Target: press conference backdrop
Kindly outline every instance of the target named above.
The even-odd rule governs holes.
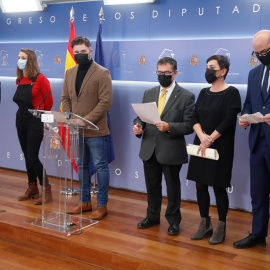
[[[50,79],[54,100],[53,110],[59,110],[64,75],[65,59],[69,34],[69,13],[73,5],[75,12],[75,27],[77,35],[86,35],[91,39],[93,50],[98,30],[99,14],[101,6],[104,11],[103,32],[102,36],[106,67],[110,70],[113,81],[113,103],[111,110],[112,130],[116,160],[110,164],[111,186],[146,192],[142,164],[138,156],[141,141],[132,134],[132,121],[136,116],[129,103],[140,103],[144,90],[157,85],[156,62],[160,57],[169,56],[177,60],[179,74],[176,79],[179,84],[193,92],[197,97],[201,89],[208,86],[204,78],[206,59],[213,54],[222,54],[230,57],[231,67],[226,81],[238,88],[243,102],[245,97],[248,72],[260,63],[252,55],[252,37],[259,29],[270,29],[269,15],[270,9],[270,1],[266,0],[156,0],[154,4],[145,4],[121,6],[103,6],[103,1],[67,4],[51,4],[42,12],[5,14],[0,11],[0,80],[2,84],[2,101],[0,105],[0,121],[1,125],[0,142],[0,167],[25,170],[24,158],[17,137],[15,125],[15,117],[17,105],[11,101],[16,88],[15,80],[17,56],[20,48],[31,48],[36,52],[41,72]],[[250,210],[249,181],[249,167],[248,130],[243,130],[237,126],[235,145],[235,155],[232,182],[232,186],[229,190],[230,206]],[[186,180],[187,164],[181,170],[182,195],[184,199],[196,200],[195,183]],[[47,170],[49,175],[58,175],[58,164],[49,163]],[[194,134],[186,137],[188,143],[192,143],[194,138]],[[162,194],[166,195],[165,183]],[[210,202],[215,203],[213,195]]]

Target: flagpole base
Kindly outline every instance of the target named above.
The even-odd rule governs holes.
[[[97,194],[98,193],[98,189],[97,191],[96,187],[92,187],[91,192],[89,193],[93,194]]]
[[[72,187],[74,188],[65,188],[61,189],[60,194],[69,195],[79,195],[80,193],[80,188]]]

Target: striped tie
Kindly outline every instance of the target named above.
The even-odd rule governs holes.
[[[159,115],[161,115],[164,108],[166,98],[166,94],[167,90],[166,89],[162,89],[162,93],[159,99],[158,104],[158,109]]]

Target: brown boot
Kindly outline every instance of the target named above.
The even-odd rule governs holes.
[[[78,214],[82,212],[87,212],[92,211],[92,205],[91,201],[90,203],[84,203],[80,202],[72,209],[71,209],[65,213],[73,215],[74,214]]]
[[[35,182],[31,182],[33,183],[28,183],[28,188],[24,195],[18,197],[18,201],[23,201],[31,199],[35,199],[39,197],[39,191],[37,185],[37,183]]]
[[[89,218],[95,220],[99,220],[103,218],[108,214],[107,207],[108,206],[104,206],[98,205],[97,208],[97,210],[90,214]]]
[[[220,221],[219,219],[217,226],[217,227],[214,233],[210,239],[209,242],[210,245],[216,245],[222,243],[224,241],[226,233],[226,222]]]
[[[195,233],[190,237],[192,241],[193,240],[201,240],[205,238],[206,237],[212,236],[213,232],[213,228],[212,226],[210,217],[206,218],[205,217],[201,217],[201,220],[200,225],[196,233]]]
[[[51,189],[51,185],[47,184],[49,185],[45,186],[45,202],[43,203],[47,203],[52,202],[53,199]],[[42,186],[42,191],[40,197],[35,201],[35,205],[41,205],[43,202],[43,188]]]

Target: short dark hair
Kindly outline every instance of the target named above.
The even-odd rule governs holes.
[[[227,56],[221,55],[214,55],[210,57],[209,57],[206,62],[207,63],[212,60],[216,60],[217,61],[220,68],[222,69],[226,68],[227,70],[226,74],[224,75],[224,79],[225,79],[229,71],[230,63],[230,62]]]
[[[87,37],[83,36],[78,36],[74,38],[71,42],[71,45],[72,49],[75,45],[79,45],[83,44],[87,46],[89,48],[91,48],[91,43],[89,39]]]
[[[174,59],[170,57],[162,57],[164,58],[159,59],[157,63],[157,66],[160,65],[170,64],[175,72],[177,69],[177,61]]]

